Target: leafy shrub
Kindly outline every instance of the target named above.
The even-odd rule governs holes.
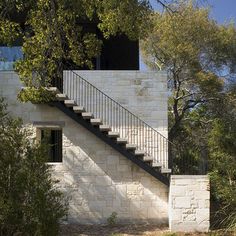
[[[210,143],[210,157],[211,171],[210,175],[211,179],[211,189],[212,199],[215,204],[215,211],[214,220],[216,225],[222,227],[232,230],[236,230],[236,129],[235,124],[236,120],[234,117],[235,121],[229,124],[225,121],[220,120],[216,120],[214,123],[209,143]]]
[[[18,95],[18,99],[22,102],[26,102],[30,101],[30,102],[38,104],[43,103],[49,102],[54,100],[55,96],[53,93],[49,92],[46,88],[42,87],[37,88],[35,87],[26,87],[20,91]]]
[[[111,226],[116,224],[117,220],[117,214],[118,216],[117,212],[112,212],[112,214],[108,217],[107,221],[108,225],[110,225]]]
[[[66,213],[66,202],[61,192],[55,187],[56,181],[52,180],[50,166],[46,164],[48,152],[47,147],[37,144],[29,138],[31,133],[25,129],[23,129],[21,120],[13,118],[6,112],[6,107],[0,98],[0,187],[0,236],[17,235],[22,235],[26,236],[30,235],[57,235],[59,228],[59,221]]]

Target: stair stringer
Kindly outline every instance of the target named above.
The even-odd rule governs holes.
[[[63,102],[50,102],[52,103],[48,104],[56,107],[67,115],[76,122],[81,125],[96,136],[109,145],[114,149],[131,161],[147,172],[155,178],[164,184],[168,186],[169,186],[169,181],[168,177],[161,173],[162,172],[157,171],[151,166],[147,164],[140,159],[132,153],[128,151],[120,145],[106,135],[105,133],[101,132],[99,128],[95,126],[93,126],[90,122],[86,120],[81,116],[75,113],[72,109],[65,106]]]

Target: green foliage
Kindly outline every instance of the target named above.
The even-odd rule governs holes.
[[[148,0],[130,0],[126,1],[114,0],[106,0],[102,1],[98,0],[57,0],[39,0],[35,1],[11,0],[6,5],[4,0],[0,0],[0,41],[9,44],[19,39],[23,44],[22,49],[24,54],[24,58],[16,63],[15,68],[24,84],[28,87],[34,87],[36,82],[43,87],[47,87],[51,85],[53,80],[62,79],[62,71],[65,65],[71,64],[79,68],[87,68],[91,69],[93,65],[93,59],[100,55],[102,47],[102,39],[122,33],[127,35],[130,39],[138,39],[143,23],[148,18],[149,8]],[[83,28],[83,21],[97,26],[103,36],[96,34],[88,28]],[[32,100],[35,96],[35,90],[32,90]]]
[[[173,12],[166,11],[162,14],[154,13],[150,16],[151,22],[148,27],[150,31],[141,43],[142,51],[146,63],[152,68],[159,70],[167,70],[169,77],[169,87],[171,96],[169,102],[169,139],[175,144],[170,146],[170,157],[174,157],[174,172],[192,174],[200,170],[209,158],[209,169],[211,178],[212,200],[215,205],[218,218],[214,218],[218,226],[224,227],[235,228],[236,218],[236,165],[236,118],[235,98],[236,90],[234,84],[228,91],[229,79],[235,81],[236,71],[236,30],[233,23],[221,25],[209,17],[209,8],[200,8],[192,1],[177,1],[177,3],[171,6]]]
[[[98,26],[103,33],[106,38],[112,36],[116,35],[117,33],[122,32],[129,36],[132,40],[142,36],[141,30],[145,28],[144,24],[148,19],[148,13],[150,12],[150,8],[149,1],[147,0],[138,1],[134,0],[126,1],[117,1],[105,0],[103,1],[96,1],[96,6],[98,10],[97,13],[100,20],[101,21]]]
[[[20,29],[18,24],[14,22],[12,22],[6,19],[0,19],[0,42],[5,42],[9,44],[10,46],[13,43],[16,38],[20,36]]]
[[[232,90],[226,90],[226,88],[219,101],[213,101],[207,104],[199,106],[188,113],[187,119],[184,120],[179,127],[178,135],[173,142],[177,145],[173,148],[174,156],[174,172],[179,173],[192,174],[197,173],[197,170],[201,168],[208,158],[209,166],[209,173],[211,180],[211,199],[212,205],[211,209],[212,217],[212,227],[217,227],[224,228],[235,231],[236,227],[236,170],[236,93]]]
[[[183,120],[188,114],[195,107],[213,100],[218,100],[217,96],[223,91],[224,81],[220,76],[224,70],[229,73],[229,76],[235,76],[236,44],[236,31],[233,24],[225,25],[219,25],[209,17],[209,10],[197,7],[192,1],[179,1],[178,4],[172,5],[175,13],[164,12],[163,14],[155,13],[151,15],[151,23],[149,26],[150,31],[146,38],[142,40],[141,45],[143,55],[146,62],[149,66],[158,70],[168,70],[170,80],[169,87],[172,93],[172,98],[170,106],[170,111],[171,119],[169,136],[172,141],[178,134],[178,128]]]
[[[143,53],[146,59],[146,61],[150,66],[158,69],[161,68],[169,70],[170,66],[174,70],[186,70],[193,73],[198,72],[206,68],[213,70],[219,68],[223,65],[231,66],[231,62],[232,57],[235,58],[236,44],[234,41],[235,37],[235,29],[233,24],[227,25],[219,25],[209,17],[209,10],[195,6],[191,1],[178,1],[181,2],[171,7],[175,9],[176,13],[172,14],[166,12],[163,14],[156,13],[151,15],[152,24],[150,26],[150,33],[142,42]]]
[[[166,233],[162,236],[177,236],[177,234],[175,233]]]
[[[117,213],[116,212],[112,212],[112,214],[108,217],[107,221],[108,225],[115,225],[117,221]]]
[[[206,116],[206,109],[204,106],[200,106],[191,111],[187,114],[185,119],[181,123],[178,128],[178,134],[173,141],[172,150],[174,154],[173,165],[173,169],[174,173],[179,174],[201,174],[205,172],[207,163],[208,156],[207,143],[207,135],[210,129],[209,124],[209,117]]]
[[[57,235],[59,228],[59,221],[66,213],[66,207],[64,202],[62,193],[55,187],[56,182],[51,177],[51,169],[46,163],[48,153],[46,147],[35,144],[30,137],[31,133],[22,127],[21,120],[12,118],[6,111],[6,107],[1,99],[0,106],[0,150],[1,154],[0,163],[1,168],[0,173],[0,235]]]
[[[40,81],[41,86],[48,86],[53,78],[57,78],[60,79],[62,75],[62,65],[63,61],[71,60],[76,64],[80,66],[86,66],[91,67],[92,63],[92,59],[98,55],[101,47],[101,43],[93,33],[83,33],[82,28],[77,22],[78,14],[82,14],[82,9],[76,13],[73,3],[67,5],[67,1],[61,0],[56,3],[50,0],[45,1],[37,1],[32,10],[27,14],[29,14],[27,22],[31,32],[26,32],[23,38],[23,48],[24,58],[16,63],[16,68],[22,80],[25,82],[26,86],[32,86],[32,81]]]
[[[213,120],[212,129],[209,135],[209,151],[210,163],[212,187],[212,196],[217,205],[216,213],[215,218],[218,225],[232,229],[236,230],[236,161],[236,98],[235,94],[231,94],[230,91],[224,98],[222,104],[218,104],[217,112],[215,114],[219,116]],[[220,116],[218,113],[218,109],[220,110]]]
[[[22,89],[17,96],[20,101],[23,102],[29,102],[29,101],[33,103],[38,104],[52,101],[55,99],[55,95],[47,90],[45,87],[41,87],[37,88],[33,87],[27,87],[23,89]]]

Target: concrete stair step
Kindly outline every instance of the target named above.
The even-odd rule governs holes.
[[[154,162],[156,163],[152,163],[152,167],[157,168],[161,168],[162,167],[162,163],[156,162],[158,163]]]
[[[64,100],[64,104],[68,107],[72,107],[76,105],[76,102],[73,100]]]
[[[81,106],[73,106],[73,111],[76,113],[80,113],[85,112],[85,108]]]
[[[143,159],[144,162],[152,162],[153,160],[154,159],[150,156],[144,156]]]
[[[105,132],[111,131],[111,127],[108,125],[100,125],[99,127],[100,131]]]
[[[53,93],[57,94],[61,93],[57,87],[47,87],[46,90]]]
[[[127,144],[128,143],[127,139],[123,138],[117,138],[117,143],[120,144]]]
[[[109,131],[108,134],[109,137],[114,138],[118,138],[120,136],[119,132]]]
[[[90,120],[91,124],[95,126],[100,125],[102,124],[102,120],[99,118],[95,118],[97,119],[92,119]]]
[[[60,94],[56,94],[56,99],[59,101],[63,101],[69,98],[66,96],[68,95],[64,94],[58,93]]]
[[[135,150],[137,146],[134,144],[126,144],[126,149],[131,150]]]
[[[138,156],[144,156],[145,155],[145,151],[141,150],[135,150],[134,154]]]
[[[92,119],[93,118],[93,114],[90,112],[83,112],[82,115],[83,118],[86,119]]]
[[[173,171],[171,169],[167,169],[161,168],[161,173],[165,174],[169,174]]]
[[[91,124],[95,126],[99,126],[100,131],[103,132],[107,132],[108,137],[112,138],[116,138],[116,142],[119,144],[124,144],[127,150],[129,150],[134,151],[134,155],[139,156],[141,157],[144,162],[149,162],[152,167],[154,168],[158,168],[161,173],[164,174],[170,174],[172,169],[168,169],[162,168],[162,163],[153,163],[153,158],[150,156],[145,156],[145,153],[146,154],[144,150],[136,150],[137,146],[136,144],[132,144],[128,143],[128,140],[124,138],[120,138],[120,136],[119,132],[111,131],[111,127],[108,125],[104,125],[102,124],[102,120],[99,118],[94,118],[93,114],[90,112],[85,112],[85,108],[82,106],[77,106],[75,101],[73,100],[69,100],[66,94],[62,94],[57,88],[58,87],[48,87],[47,90],[56,94],[56,97],[58,101],[64,101],[64,104],[68,107],[73,107],[73,112],[81,114],[84,119],[90,119]]]

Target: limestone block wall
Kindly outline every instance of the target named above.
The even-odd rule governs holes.
[[[122,223],[137,222],[153,222],[157,224],[168,224],[168,187],[164,185],[121,155],[88,131],[72,120],[63,113],[55,108],[45,105],[34,105],[30,103],[23,104],[17,101],[17,94],[22,86],[17,75],[13,72],[0,72],[0,95],[6,99],[10,113],[14,116],[21,116],[25,125],[36,131],[36,127],[32,123],[45,122],[54,124],[55,122],[64,124],[62,128],[63,136],[63,162],[52,165],[54,170],[53,176],[60,180],[59,186],[69,198],[69,212],[67,220],[70,222],[89,223],[105,223],[107,219],[113,212],[117,212],[117,221]]]
[[[101,118],[103,123],[111,126],[113,131],[118,131],[121,137],[127,139],[129,143],[135,144],[148,155],[154,159],[154,162],[161,162],[164,168],[168,168],[168,143],[165,137],[168,137],[167,126],[167,82],[166,73],[159,73],[152,71],[147,72],[137,71],[99,71],[64,71],[64,92],[71,99],[75,100],[78,105],[85,107],[87,112],[92,112],[96,118]],[[91,86],[87,81],[106,94],[114,100],[109,99]],[[139,120],[135,118],[137,117],[152,127],[150,127]],[[121,108],[115,101],[116,101],[125,108]],[[134,115],[126,111],[126,109],[133,113]],[[159,133],[155,132],[156,129]]]
[[[106,223],[107,219],[113,212],[117,212],[117,219],[119,223],[149,222],[153,222],[161,224],[167,224],[168,215],[167,210],[168,188],[159,182],[144,171],[123,157],[109,146],[105,144],[83,128],[73,124],[73,121],[66,121],[66,126],[64,129],[65,138],[64,139],[64,160],[62,165],[54,165],[57,179],[61,179],[61,185],[65,190],[70,198],[70,209],[68,219],[70,222],[91,223]],[[71,135],[75,130],[78,135]]]
[[[168,123],[167,102],[168,98],[167,89],[167,76],[165,72],[145,71],[107,71],[98,71],[100,70],[91,71],[87,70],[83,71],[73,71],[82,77],[126,108],[162,134],[166,137],[168,137]],[[71,71],[64,71],[64,83],[65,93],[68,94],[68,90],[71,90],[71,85],[68,79],[72,81],[72,77],[76,82],[76,78]],[[79,84],[75,89],[74,93],[80,89]]]
[[[210,215],[210,193],[209,180],[208,176],[204,175],[172,175],[171,177],[169,199],[169,225],[171,231],[190,231],[207,232],[209,229],[210,221],[209,223]]]

